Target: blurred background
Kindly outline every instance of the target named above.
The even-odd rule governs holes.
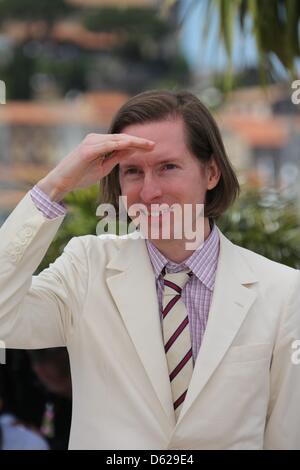
[[[231,210],[217,223],[232,241],[290,266],[300,268],[300,90],[300,80],[299,22],[300,16],[300,1],[293,0],[0,0],[0,104],[0,126],[0,226],[27,191],[90,132],[106,132],[113,115],[129,97],[147,89],[186,89],[196,94],[212,111],[220,127],[228,154],[237,172],[242,189],[240,198]],[[6,366],[0,365],[0,413],[7,428],[7,415],[13,417],[10,426],[19,432],[19,422],[26,426],[27,439],[19,433],[14,442],[30,442],[31,449],[40,446],[53,449],[66,448],[70,423],[72,394],[67,351],[57,349],[40,351],[7,351]],[[94,233],[97,223],[96,208],[99,203],[98,188],[94,186],[67,196],[68,214],[37,272],[45,267],[58,256],[72,236]],[[0,416],[0,449],[1,445],[1,420]]]

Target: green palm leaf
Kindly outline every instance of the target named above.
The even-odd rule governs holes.
[[[246,18],[251,20],[253,35],[255,39],[258,53],[260,68],[263,69],[267,59],[271,59],[274,54],[287,70],[293,75],[296,58],[297,60],[300,56],[300,0],[197,0],[207,4],[207,10],[213,10],[218,14],[219,20],[219,28],[220,38],[224,45],[228,58],[228,70],[231,71],[231,62],[237,21],[239,21],[242,32],[246,32]],[[165,0],[164,5],[165,10],[169,9],[181,0]],[[208,20],[204,26],[207,33],[210,25]]]

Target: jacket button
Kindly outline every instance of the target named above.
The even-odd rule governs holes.
[[[33,233],[33,230],[32,229],[28,227],[29,228],[24,229],[24,234],[26,237],[30,237]]]

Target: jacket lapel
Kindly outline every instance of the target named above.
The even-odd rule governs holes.
[[[144,239],[131,240],[129,236],[120,250],[112,257],[107,266],[107,283],[122,318],[159,401],[168,419],[170,426],[175,427],[175,421],[166,359],[164,350],[154,274]],[[231,344],[256,297],[256,293],[247,287],[257,281],[252,271],[236,247],[219,231],[220,239],[220,252],[212,301],[205,333],[195,366],[190,386],[177,423],[178,425],[208,381],[221,361]]]
[[[174,427],[175,421],[166,359],[163,344],[162,334],[154,273],[144,239],[133,240],[129,238],[124,243],[121,250],[111,259],[107,266],[107,283],[121,316],[151,383],[171,426]]]
[[[256,297],[256,293],[246,286],[257,282],[253,272],[247,264],[237,248],[219,232],[220,238],[220,251],[213,296],[207,324],[201,347],[196,361],[192,378],[177,424],[179,424],[182,419],[206,384],[221,361],[231,344]]]

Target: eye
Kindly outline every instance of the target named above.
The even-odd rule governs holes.
[[[177,168],[177,165],[176,165],[172,163],[167,163],[169,164],[165,164],[162,168],[164,169],[168,169],[168,170]]]
[[[133,167],[131,168],[126,169],[124,173],[125,175],[128,174],[134,174],[138,173],[139,170],[136,168]]]

